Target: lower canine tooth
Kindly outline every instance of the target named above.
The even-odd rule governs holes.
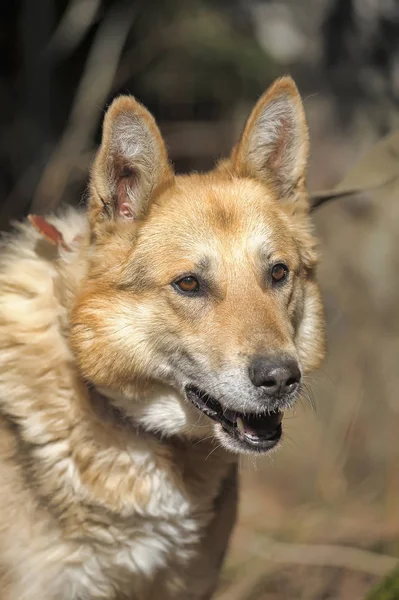
[[[237,429],[242,433],[244,433],[245,429],[244,423],[242,419],[239,417],[237,417],[236,421]]]

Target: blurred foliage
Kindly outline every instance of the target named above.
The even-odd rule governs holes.
[[[278,72],[277,66],[265,53],[254,36],[250,13],[241,13],[239,1],[233,0],[229,3],[220,1],[178,0],[172,3],[160,5],[165,9],[154,12],[150,9],[142,11],[133,27],[134,35],[130,55],[143,55],[145,49],[151,49],[145,61],[152,72],[145,70],[136,76],[136,84],[141,86],[143,97],[156,98],[157,104],[173,104],[190,106],[195,111],[197,105],[213,103],[221,110],[231,109],[233,90],[235,95],[234,103],[241,97],[254,97],[263,89],[265,82]]]
[[[0,74],[2,89],[0,105],[0,194],[4,206],[0,210],[0,227],[6,227],[10,218],[20,218],[33,205],[36,210],[52,209],[60,202],[76,202],[83,191],[92,154],[99,139],[103,106],[119,93],[133,93],[162,121],[213,121],[228,117],[241,101],[256,97],[277,72],[277,67],[257,41],[251,13],[240,0],[176,0],[172,2],[151,2],[124,0],[43,0],[39,3],[21,0],[14,3],[2,3],[0,7],[0,50],[7,59]],[[53,176],[62,162],[65,172],[63,177]],[[191,168],[196,165],[178,163],[177,168]],[[54,172],[49,175],[49,163]]]
[[[399,3],[395,0],[391,1],[371,0],[333,0],[328,7],[322,28],[325,62],[328,75],[335,93],[341,96],[345,94],[347,101],[337,106],[346,123],[350,122],[357,109],[357,103],[380,104],[384,105],[386,114],[399,108],[399,80],[397,75],[399,60]],[[386,133],[389,129],[389,118],[380,115],[381,134]]]
[[[388,577],[386,577],[383,581],[373,588],[369,595],[368,594],[366,600],[399,600],[399,569],[395,569]]]
[[[0,107],[0,229],[8,226],[9,218],[19,218],[31,208],[42,211],[56,207],[61,202],[76,202],[83,192],[92,155],[99,140],[103,107],[118,93],[132,93],[149,107],[161,124],[190,122],[209,123],[236,121],[274,78],[288,70],[298,77],[303,92],[310,93],[321,88],[328,89],[327,79],[336,97],[335,108],[348,120],[367,98],[375,103],[381,97],[379,119],[385,129],[389,126],[392,100],[396,98],[396,76],[398,60],[398,12],[391,3],[380,3],[376,0],[307,0],[301,3],[291,0],[146,0],[45,0],[35,3],[30,0],[6,0],[0,4]],[[218,129],[207,128],[201,139],[211,138],[208,149],[204,146],[197,156],[183,157],[174,137],[172,156],[178,170],[209,168],[215,156],[213,140],[220,140],[217,154],[225,152],[232,140]],[[193,131],[193,146],[199,144],[200,130]]]

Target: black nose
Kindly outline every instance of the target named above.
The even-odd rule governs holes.
[[[267,394],[271,396],[278,396],[296,391],[301,379],[301,373],[298,364],[296,360],[288,357],[273,358],[257,357],[252,363],[249,369],[249,375],[253,384],[258,387],[264,387]]]

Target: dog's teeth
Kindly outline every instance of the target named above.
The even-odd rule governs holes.
[[[245,429],[244,423],[241,417],[237,417],[236,421],[237,429],[242,433],[244,433]]]

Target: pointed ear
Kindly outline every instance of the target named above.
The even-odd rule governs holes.
[[[298,200],[298,190],[304,188],[308,156],[308,132],[305,115],[301,99],[295,83],[290,77],[283,77],[275,82],[258,101],[247,121],[240,140],[233,150],[231,161],[235,172],[240,176],[253,177],[275,186],[277,193],[282,200]]]
[[[121,96],[114,100],[105,115],[103,126],[102,142],[94,162],[91,175],[90,190],[91,194],[89,212],[91,225],[94,229],[103,221],[128,220],[137,219],[145,213],[151,197],[157,188],[173,178],[173,172],[169,164],[165,144],[153,117],[140,103],[130,96]]]

